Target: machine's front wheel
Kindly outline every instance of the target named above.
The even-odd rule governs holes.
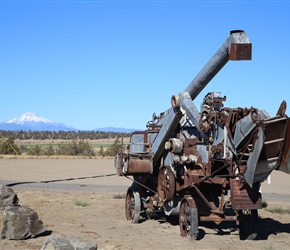
[[[257,236],[258,213],[257,209],[249,210],[251,209],[247,209],[243,210],[239,210],[238,212],[239,230],[239,235],[241,240],[255,240]]]
[[[187,237],[190,239],[196,239],[198,234],[198,213],[196,205],[194,199],[191,197],[184,197],[181,202],[180,206],[179,217],[179,222],[181,234],[182,237]]]
[[[125,210],[126,218],[127,220],[131,220],[132,223],[138,223],[140,219],[141,203],[140,195],[138,191],[133,191],[132,188],[129,188],[126,195],[125,202]]]

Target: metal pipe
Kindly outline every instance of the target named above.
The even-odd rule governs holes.
[[[235,30],[231,31],[227,39],[198,74],[187,87],[184,91],[188,93],[193,101],[202,90],[211,80],[223,67],[229,60],[251,60],[251,49],[252,47],[250,42],[249,44],[249,39],[247,33],[241,30]]]
[[[247,34],[241,30],[236,30],[230,32],[229,36],[219,49],[188,86],[184,92],[187,92],[191,99],[194,100],[195,98],[208,83],[219,71],[229,60],[251,60],[251,49],[252,47]],[[163,151],[165,142],[169,140],[169,139],[179,122],[182,117],[182,112],[177,112],[173,109],[170,109],[168,113],[162,118],[163,122],[160,130],[153,143],[152,148],[153,154],[154,152],[153,165],[154,165],[158,162]],[[178,101],[173,98],[173,104]]]

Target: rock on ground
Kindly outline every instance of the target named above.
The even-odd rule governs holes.
[[[37,212],[30,208],[26,206],[7,206],[4,211],[2,221],[3,219],[3,226],[1,232],[1,239],[12,239],[16,240],[23,239],[32,238],[46,231],[43,225],[43,223],[39,218]]]
[[[0,185],[0,210],[4,210],[6,206],[13,205],[17,205],[19,200],[18,199],[17,195],[12,188],[8,187],[9,186]]]
[[[83,240],[82,238],[74,237],[69,237],[67,238],[63,237],[59,236],[61,237],[51,237],[46,239],[42,248],[40,249],[43,250],[97,250],[97,244],[87,241]]]

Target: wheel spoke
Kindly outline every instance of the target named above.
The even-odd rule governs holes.
[[[138,223],[140,218],[141,202],[139,192],[135,192],[130,188],[129,188],[126,195],[125,204],[125,209],[126,219],[132,221],[132,223]]]
[[[197,238],[198,230],[198,218],[197,209],[194,201],[191,197],[187,197],[182,199],[180,207],[179,218],[179,222],[181,234],[182,237],[187,237],[191,239],[195,239]]]

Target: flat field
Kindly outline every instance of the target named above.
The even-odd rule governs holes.
[[[50,139],[42,140],[33,139],[27,140],[22,140],[16,139],[15,142],[16,143],[18,147],[24,146],[28,148],[31,147],[39,146],[42,150],[52,145],[53,148],[58,148],[58,145],[64,144],[73,142],[71,141],[73,140],[59,140],[61,139],[55,140]],[[84,141],[88,142],[93,149],[94,149],[96,153],[98,152],[101,146],[102,146],[105,151],[108,147],[109,147],[114,143],[116,139],[114,138],[105,138],[103,139],[89,140],[85,139]],[[124,136],[123,141],[124,144],[128,144],[129,142],[130,137],[125,137]],[[119,142],[121,143],[122,138],[118,138]]]
[[[267,250],[274,249],[289,249],[290,241],[290,214],[273,213],[263,209],[259,211],[259,230],[258,239],[254,241],[239,241],[238,231],[233,229],[232,225],[204,223],[199,226],[199,232],[201,239],[194,242],[180,236],[179,226],[176,218],[167,219],[162,217],[146,220],[139,224],[133,224],[125,220],[124,203],[124,195],[132,181],[124,177],[115,176],[114,159],[45,159],[1,158],[0,163],[0,185],[10,185],[18,195],[20,205],[25,205],[35,210],[46,227],[47,234],[43,236],[26,240],[0,240],[0,249],[27,249],[32,250],[41,248],[46,238],[53,236],[77,236],[97,243],[99,249],[211,249],[263,249]],[[274,172],[271,176],[271,184],[263,183],[262,192],[269,209],[282,208],[289,211],[290,207],[290,175],[278,172]]]

